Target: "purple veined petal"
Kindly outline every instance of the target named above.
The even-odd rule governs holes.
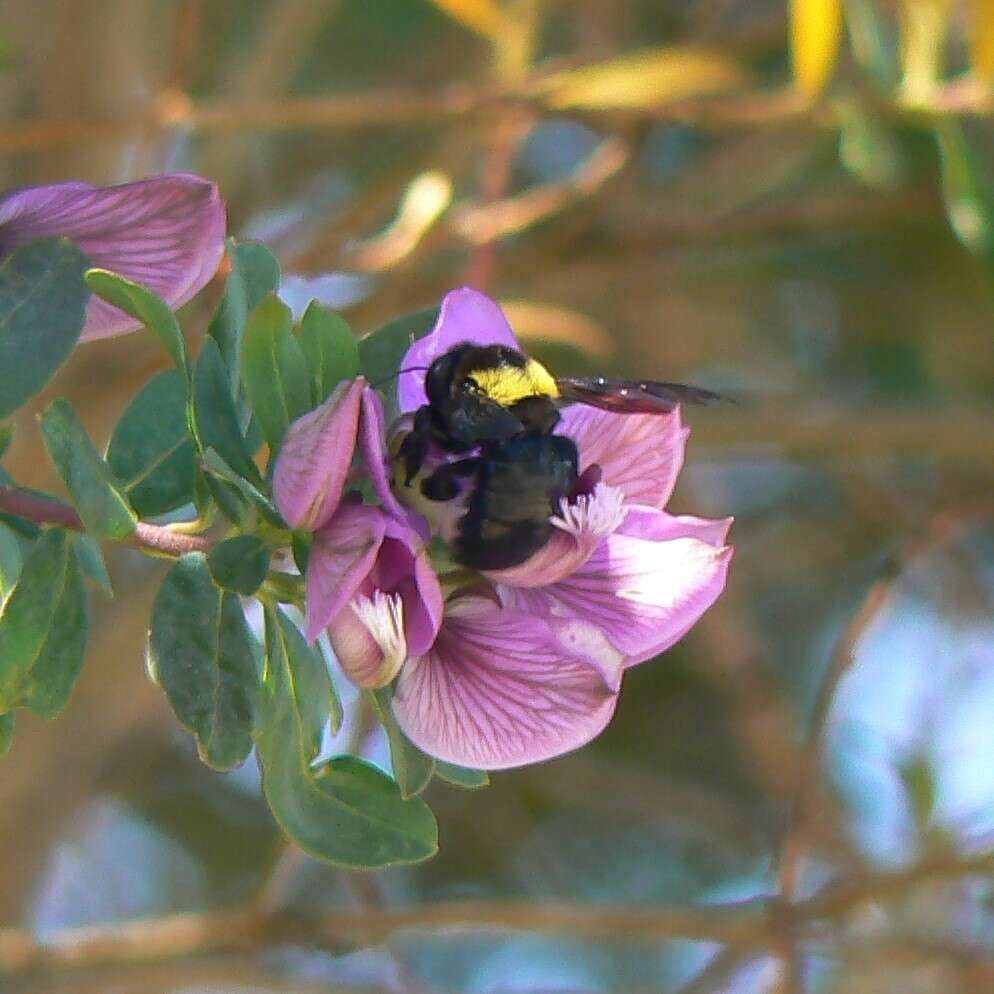
[[[523,589],[502,585],[497,589],[504,604],[549,618],[582,620],[601,630],[614,648],[624,655],[627,666],[647,660],[675,644],[693,626],[723,591],[733,548],[716,546],[689,536],[657,541],[616,533],[604,540],[586,563],[563,581],[542,589]]]
[[[430,529],[427,521],[416,512],[402,506],[398,501],[391,486],[392,469],[385,444],[385,417],[381,400],[374,389],[367,387],[362,394],[362,403],[359,424],[358,440],[359,450],[379,502],[389,514],[418,533],[426,543],[430,537]]]
[[[685,446],[690,430],[682,426],[679,408],[669,414],[619,414],[576,403],[565,409],[556,431],[573,439],[579,450],[581,473],[595,463],[602,468],[602,482],[621,489],[629,502],[645,504],[661,509],[670,498],[683,463]]]
[[[437,321],[431,332],[412,344],[405,355],[400,368],[404,370],[414,367],[428,367],[437,358],[461,342],[472,342],[479,345],[503,345],[518,349],[518,343],[500,307],[488,296],[470,287],[465,287],[448,292],[443,299]],[[401,373],[398,378],[398,405],[401,413],[412,412],[427,402],[424,386],[426,369]]]
[[[292,528],[316,531],[329,521],[339,506],[356,445],[362,396],[365,389],[365,380],[361,377],[353,381],[342,381],[321,406],[299,418],[290,425],[282,444],[274,469],[273,490],[275,501],[282,517]]]
[[[612,717],[617,699],[617,679],[607,682],[601,669],[581,658],[566,657],[541,618],[500,607],[488,598],[464,596],[446,604],[446,617],[434,646],[427,654],[409,659],[400,672],[393,700],[393,711],[400,727],[418,747],[440,759],[466,766],[491,770],[509,768],[542,761],[578,748],[600,733]]]
[[[37,238],[60,236],[69,238],[85,252],[93,266],[108,269],[151,289],[174,308],[181,306],[202,289],[216,272],[224,252],[225,208],[215,184],[199,176],[178,172],[114,187],[95,187],[78,181],[17,190],[0,202],[0,255]],[[89,301],[82,341],[111,337],[139,329],[142,323],[95,296]]]
[[[305,597],[305,634],[311,642],[345,609],[370,575],[376,562],[390,520],[380,509],[361,505],[344,505],[333,518],[315,534],[308,560]]]
[[[560,514],[551,519],[555,529],[550,539],[545,545],[522,564],[501,570],[487,571],[485,575],[493,582],[523,587],[541,587],[556,583],[573,573],[587,561],[603,539],[617,530],[625,516],[624,496],[621,490],[598,482],[591,494],[580,496],[571,503],[563,498]]]
[[[404,632],[403,601],[400,595],[374,589],[370,596],[358,592],[347,607],[334,618],[328,628],[329,641],[337,659],[343,670],[352,683],[361,688],[373,689],[385,686],[392,681],[407,657],[407,644]]]
[[[677,538],[693,538],[717,548],[724,546],[731,526],[735,520],[731,517],[723,519],[706,519],[688,515],[672,515],[643,505],[627,505],[624,519],[617,530],[621,534],[657,541],[665,541]]]

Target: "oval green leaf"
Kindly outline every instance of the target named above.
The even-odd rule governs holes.
[[[435,759],[423,752],[409,740],[394,720],[391,705],[393,691],[391,687],[385,687],[370,693],[378,717],[386,733],[389,745],[392,771],[404,798],[412,797],[422,792],[430,782],[435,771],[436,763]]]
[[[326,399],[341,380],[355,378],[359,371],[359,349],[358,342],[347,322],[339,315],[321,306],[315,301],[310,301],[299,326],[298,339],[306,360],[313,390],[312,400],[313,406],[318,406]]]
[[[249,314],[267,294],[276,291],[280,283],[280,269],[278,261],[263,245],[254,243],[240,243],[230,237],[227,246],[231,267],[223,297],[208,329],[208,333],[217,343],[232,383],[236,382],[239,369],[242,340]]]
[[[310,764],[312,737],[306,733],[295,703],[294,679],[282,653],[272,656],[261,696],[260,721],[255,740],[265,796],[280,826],[300,847],[313,856],[349,868],[364,869],[423,861],[437,852],[437,824],[429,808],[418,798],[403,799],[396,783],[370,764],[350,756],[336,758],[317,771]]]
[[[85,278],[87,287],[109,303],[142,322],[157,335],[178,369],[188,376],[189,366],[184,339],[178,322],[170,306],[150,290],[119,275],[104,269],[93,268],[87,271]]]
[[[394,320],[365,336],[359,343],[360,370],[373,385],[381,384],[396,375],[405,354],[411,343],[423,337],[431,331],[438,317],[439,308],[433,307],[416,312]]]
[[[241,365],[243,384],[251,409],[266,442],[274,450],[278,447],[290,423],[311,408],[311,390],[309,373],[303,352],[292,332],[292,323],[290,309],[274,295],[269,295],[252,311],[245,333]]]
[[[0,371],[0,418],[8,416],[42,388],[65,362],[76,344],[84,327],[86,303],[90,294],[82,278],[89,262],[79,249],[64,239],[44,239],[15,250],[0,266]]]
[[[38,540],[25,560],[17,582],[0,609],[0,713],[23,705],[44,718],[54,717],[62,710],[68,700],[84,659],[88,627],[86,600],[82,577],[70,542],[64,530],[50,529]]]
[[[238,596],[216,588],[205,555],[195,552],[178,559],[169,572],[154,601],[148,645],[148,665],[151,676],[163,689],[179,721],[196,736],[201,759],[215,769],[228,770],[244,761],[250,750],[258,696],[259,676],[255,652]]]
[[[58,399],[49,406],[41,417],[41,424],[45,445],[54,464],[73,500],[74,504],[88,531],[115,540],[122,540],[134,532],[135,516],[117,480],[105,461],[100,457],[71,406],[65,399]]]
[[[261,476],[247,449],[240,426],[235,402],[222,357],[216,342],[208,337],[204,341],[194,369],[193,380],[193,406],[197,437],[201,454],[212,447],[235,472],[256,484],[262,484]]]
[[[177,370],[166,370],[155,375],[146,383],[126,408],[116,426],[107,450],[107,461],[134,509],[142,517],[151,517],[168,513],[193,501],[196,458],[186,414],[187,388],[183,377]]]
[[[245,596],[250,596],[259,588],[267,575],[270,559],[270,550],[260,538],[254,535],[242,535],[227,539],[213,548],[208,555],[208,564],[213,577],[218,586]]]

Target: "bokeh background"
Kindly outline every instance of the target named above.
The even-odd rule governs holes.
[[[736,556],[726,594],[678,648],[628,674],[616,720],[595,744],[551,764],[495,776],[482,792],[429,787],[441,830],[441,855],[426,865],[365,876],[335,872],[285,848],[260,798],[253,768],[222,777],[205,770],[142,666],[149,602],[164,566],[131,553],[112,554],[115,600],[93,595],[96,615],[87,666],[67,712],[51,725],[24,716],[0,773],[0,985],[4,994],[263,994],[267,992],[657,992],[936,994],[994,990],[994,177],[994,4],[981,0],[719,0],[6,0],[0,3],[0,188],[75,178],[106,184],[179,168],[206,174],[221,184],[235,235],[262,240],[279,254],[295,306],[315,295],[365,331],[469,281],[498,297],[529,347],[561,371],[592,370],[701,382],[738,401],[687,414],[694,430],[673,510],[735,518]],[[106,438],[127,399],[164,361],[154,343],[141,335],[82,347],[45,396],[68,394],[95,437]],[[22,416],[9,467],[24,482],[51,486],[30,412]],[[31,932],[60,953],[42,972],[16,956]],[[199,338],[218,286],[185,312],[190,339]],[[118,923],[152,918],[137,935]]]

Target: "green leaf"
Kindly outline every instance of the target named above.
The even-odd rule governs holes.
[[[485,771],[467,768],[436,759],[435,770],[435,775],[449,784],[466,789],[477,789],[488,786],[490,782],[488,775]]]
[[[290,423],[311,408],[311,394],[308,370],[301,348],[292,332],[291,311],[274,295],[269,295],[252,311],[245,334],[241,365],[244,388],[254,416],[270,449],[275,450],[282,440]]]
[[[0,459],[4,456],[13,438],[15,429],[13,421],[0,426]]]
[[[359,343],[360,370],[374,386],[387,380],[397,373],[404,356],[412,343],[430,332],[437,320],[439,308],[435,307],[419,311],[392,321],[361,339]]]
[[[393,773],[402,794],[405,798],[414,796],[422,792],[427,786],[435,772],[436,760],[424,753],[411,742],[399,727],[393,717],[391,706],[393,692],[391,686],[369,692],[378,717],[387,735]]]
[[[962,124],[956,120],[940,121],[935,127],[942,168],[943,189],[949,222],[953,231],[966,248],[985,262],[988,273],[994,273],[994,186],[977,153],[970,143]]]
[[[82,278],[89,262],[80,250],[64,239],[47,239],[31,243],[11,253],[0,266],[0,371],[0,419],[8,416],[42,388],[66,361],[82,333],[89,293]]]
[[[188,376],[189,366],[184,339],[176,317],[168,304],[150,290],[115,273],[104,269],[92,268],[87,271],[85,278],[87,287],[109,303],[142,322],[157,335],[178,369]]]
[[[0,600],[2,600],[13,587],[17,580],[22,564],[22,558],[20,544],[14,531],[4,523],[0,522]]]
[[[245,499],[256,506],[266,520],[276,527],[286,529],[286,525],[273,502],[257,487],[236,473],[221,457],[214,449],[208,449],[203,458],[203,466],[210,473],[236,490]]]
[[[217,343],[232,383],[236,383],[239,371],[241,344],[248,316],[267,294],[276,291],[280,282],[280,269],[278,261],[263,245],[252,243],[239,243],[230,238],[227,244],[231,268],[222,300],[208,328],[208,333]]]
[[[0,758],[5,757],[11,748],[14,730],[15,716],[13,712],[10,712],[0,715]]]
[[[341,727],[342,708],[333,686],[323,654],[317,645],[308,645],[296,624],[278,607],[266,605],[266,646],[269,671],[279,670],[282,665],[288,666],[292,679],[289,686],[300,727],[301,742],[309,762],[320,753],[324,725],[330,721],[333,733]]]
[[[316,407],[326,399],[341,380],[355,378],[359,371],[359,349],[358,342],[347,322],[339,315],[321,306],[315,301],[310,301],[301,321],[298,336],[307,364],[313,388],[312,404]]]
[[[79,533],[72,533],[72,540],[77,561],[84,578],[93,582],[109,597],[113,598],[114,592],[101,547],[97,539],[90,535]]]
[[[16,515],[4,513],[0,515],[0,522],[6,526],[15,533],[30,541],[37,539],[42,533],[42,529],[35,523]]]
[[[246,447],[241,431],[235,403],[219,348],[213,339],[206,338],[196,363],[193,376],[193,405],[197,436],[202,454],[212,447],[237,474],[257,484],[262,484],[261,476]]]
[[[148,645],[148,666],[153,679],[163,688],[179,721],[196,736],[201,759],[215,769],[227,770],[241,763],[249,753],[257,706],[259,679],[256,656],[238,596],[221,591],[214,585],[206,556],[192,552],[174,563],[154,601]]]
[[[292,539],[292,551],[295,564],[301,575],[306,576],[310,553],[311,545],[311,535],[305,532],[294,532]]]
[[[372,765],[352,757],[336,758],[317,771],[310,764],[313,730],[305,729],[294,701],[300,695],[283,653],[277,652],[272,655],[261,697],[260,720],[255,739],[264,793],[278,823],[295,842],[314,857],[352,868],[370,869],[393,864],[417,862],[430,858],[437,851],[437,825],[429,808],[418,798],[403,799],[396,784]]]
[[[41,717],[54,717],[66,705],[83,662],[88,628],[85,591],[72,546],[63,530],[51,529],[38,540],[25,561],[17,583],[0,608],[0,713],[25,705]]]
[[[270,560],[270,550],[262,540],[254,535],[241,535],[227,539],[213,548],[208,555],[208,563],[212,575],[218,586],[246,596],[254,594],[266,577]]]
[[[117,424],[107,450],[107,461],[135,510],[142,518],[166,514],[193,501],[196,458],[186,413],[187,388],[183,377],[177,370],[167,370],[154,375],[130,402]]]
[[[72,497],[77,510],[88,530],[104,537],[121,540],[133,533],[135,525],[135,516],[113,473],[97,452],[68,401],[60,398],[51,404],[40,418],[45,444],[53,463]]]

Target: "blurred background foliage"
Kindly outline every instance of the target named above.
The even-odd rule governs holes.
[[[160,566],[125,552],[113,556],[116,600],[99,602],[87,668],[66,715],[51,726],[24,718],[0,782],[0,990],[11,993],[441,991],[950,993],[994,990],[994,336],[994,4],[989,0],[180,0],[7,0],[0,4],[0,188],[77,178],[105,185],[175,168],[205,173],[222,185],[234,234],[263,241],[280,255],[294,308],[316,295],[364,330],[469,281],[499,297],[528,346],[562,370],[591,369],[696,381],[734,394],[740,402],[690,414],[694,435],[673,510],[735,517],[736,558],[725,597],[665,659],[629,673],[616,721],[594,745],[549,765],[496,776],[485,791],[430,789],[441,827],[441,855],[424,866],[355,878],[285,851],[261,801],[253,768],[222,777],[204,770],[142,667],[143,631]],[[155,343],[142,336],[85,346],[36,406],[68,393],[94,436],[106,438],[123,404],[163,361]],[[19,479],[49,486],[29,411],[8,457]],[[114,923],[189,911],[133,935]],[[210,300],[187,308],[188,334],[200,336]],[[733,903],[717,927],[701,907]],[[286,924],[316,922],[304,937]]]

